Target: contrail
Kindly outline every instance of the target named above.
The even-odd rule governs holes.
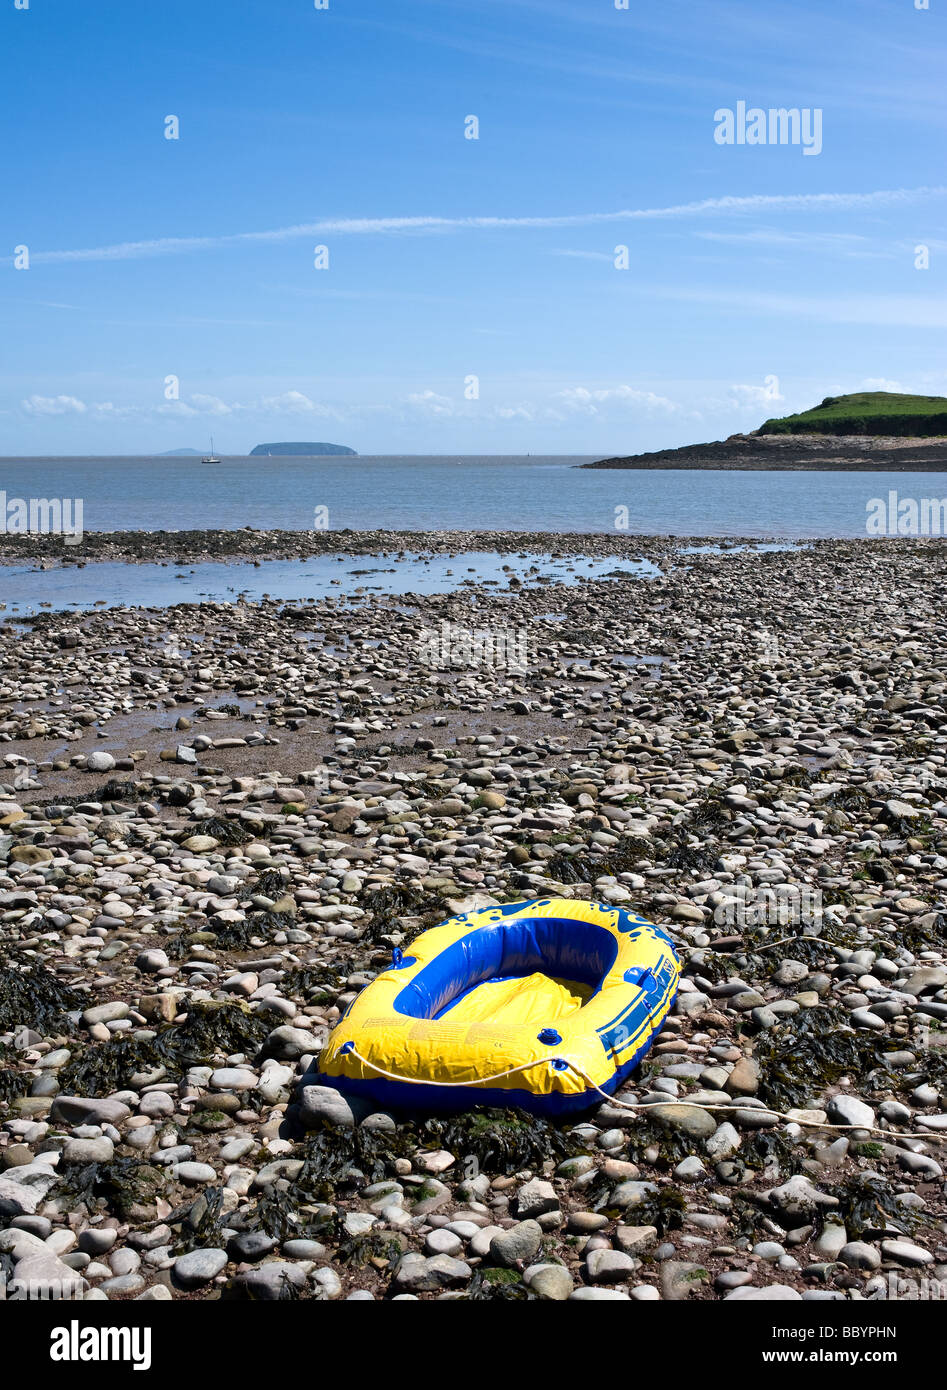
[[[451,232],[471,230],[550,229],[722,213],[839,210],[891,206],[945,196],[946,186],[923,186],[911,189],[878,190],[873,192],[735,196],[717,197],[663,207],[638,208],[567,215],[506,217],[492,216],[445,217],[429,216],[327,219],[263,231],[196,237],[171,237],[119,243],[91,248],[30,252],[33,264],[131,260],[154,256],[184,254],[255,242],[278,242],[324,235],[377,235],[418,232]]]

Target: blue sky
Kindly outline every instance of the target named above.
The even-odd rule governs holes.
[[[322,11],[310,0],[36,0],[0,1],[2,141],[0,145],[0,454],[143,453],[188,446],[242,454],[264,439],[334,440],[367,453],[615,453],[718,438],[841,391],[875,388],[946,393],[945,0],[846,0],[830,5],[802,0],[630,0],[626,11],[610,0],[334,0]],[[808,156],[800,144],[720,145],[715,112],[746,106],[822,111],[822,152]],[[329,268],[314,268],[315,246],[328,246]],[[167,116],[178,117],[180,139],[165,139]],[[929,247],[929,269],[916,269],[916,246]],[[479,139],[464,138],[468,116],[478,117]],[[627,246],[628,269],[615,268],[616,246]],[[28,269],[15,268],[15,247],[27,247]]]

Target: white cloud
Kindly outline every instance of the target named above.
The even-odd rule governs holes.
[[[296,390],[289,390],[277,396],[263,398],[258,407],[265,411],[288,414],[314,414],[325,417],[341,418],[339,413],[313,401],[304,394]],[[256,407],[239,407],[243,409],[253,409]]]
[[[641,391],[626,384],[615,387],[590,390],[584,387],[572,387],[555,393],[553,398],[563,402],[564,408],[574,413],[596,415],[600,413],[600,407],[610,404],[615,404],[639,407],[647,411],[659,411],[663,413],[676,413],[682,408],[669,399],[649,391]]]
[[[50,397],[35,394],[22,402],[22,408],[33,416],[48,416],[91,413],[102,418],[119,418],[136,417],[144,419],[167,416],[183,419],[194,419],[202,416],[216,418],[242,414],[309,415],[342,419],[339,411],[315,402],[298,390],[289,390],[278,395],[264,397],[248,402],[226,401],[215,395],[196,393],[178,400],[163,400],[157,403],[120,406],[108,401],[89,404],[69,395]]]
[[[215,416],[225,416],[231,414],[236,407],[229,405],[219,398],[214,396],[195,393],[189,397],[189,401],[197,413]]]
[[[947,328],[947,299],[924,295],[872,293],[845,295],[797,295],[763,291],[717,290],[665,286],[647,288],[641,292],[661,298],[687,303],[720,306],[730,313],[741,312],[801,316],[812,322],[819,322],[925,328]]]
[[[170,237],[67,250],[32,251],[32,263],[115,261],[209,250],[247,243],[275,243],[311,237],[481,230],[551,229],[640,220],[673,219],[704,214],[791,211],[834,211],[884,207],[926,201],[947,195],[947,186],[922,186],[913,188],[879,190],[863,193],[828,193],[736,196],[729,195],[666,206],[547,216],[498,217],[494,216],[443,217],[431,215],[393,217],[325,219],[267,230],[198,237]]]
[[[454,415],[454,405],[450,398],[438,394],[431,390],[426,390],[419,393],[413,393],[407,397],[407,403],[422,411],[440,417]]]
[[[21,402],[22,408],[29,414],[39,416],[55,416],[73,414],[87,414],[88,407],[86,403],[72,396],[64,395],[49,397],[35,394]]]
[[[900,382],[892,381],[882,378],[867,378],[860,384],[865,391],[878,391],[899,393],[904,392],[905,388]]]
[[[744,407],[755,407],[785,400],[784,396],[780,393],[778,383],[774,378],[773,383],[761,385],[747,384],[732,384],[729,389],[739,406]]]
[[[589,250],[567,249],[558,249],[549,253],[555,256],[560,257],[598,261],[614,264],[615,258],[614,253]]]

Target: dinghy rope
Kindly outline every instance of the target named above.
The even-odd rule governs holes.
[[[339,1054],[350,1055],[379,1075],[399,1083],[422,1086],[434,1086],[440,1089],[456,1088],[469,1090],[541,1066],[559,1062],[582,1079],[589,1088],[597,1092],[611,1105],[634,1112],[647,1112],[653,1106],[639,1102],[626,1102],[606,1092],[592,1080],[582,1068],[567,1058],[544,1058],[517,1065],[495,1074],[468,1082],[445,1082],[405,1076],[388,1071],[367,1058],[351,1042],[343,1045]],[[709,1113],[755,1113],[774,1116],[798,1126],[831,1131],[855,1131],[881,1135],[892,1142],[902,1139],[912,1139],[939,1142],[947,1141],[947,1134],[934,1131],[900,1132],[867,1125],[829,1123],[827,1119],[819,1121],[803,1119],[769,1107],[759,1108],[743,1104],[714,1104],[706,1105],[669,1098],[669,1101],[652,1102],[667,1107],[679,1107],[698,1108]]]

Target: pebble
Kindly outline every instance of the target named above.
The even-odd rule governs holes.
[[[225,1268],[228,1258],[226,1252],[212,1247],[192,1251],[177,1257],[174,1262],[173,1271],[175,1281],[185,1288],[193,1288],[207,1283],[213,1279]]]
[[[547,1301],[868,1297],[870,1278],[937,1266],[945,1102],[925,1034],[947,1016],[947,961],[938,922],[947,908],[947,627],[928,544],[827,541],[783,551],[777,566],[747,547],[689,553],[670,538],[564,534],[551,583],[460,587],[395,605],[366,588],[356,604],[269,600],[162,610],[112,608],[0,632],[4,688],[0,735],[0,911],[4,941],[77,993],[54,1019],[0,1013],[5,1072],[18,1090],[0,1112],[0,1251],[31,1239],[39,1277],[82,1277],[95,1299],[217,1298],[223,1286],[256,1299],[455,1300],[491,1265]],[[420,927],[481,904],[572,895],[630,907],[666,926],[686,966],[680,994],[649,1059],[650,1082],[627,1085],[619,1099],[644,1103],[662,1142],[634,1143],[641,1113],[610,1102],[566,1122],[564,1151],[528,1143],[510,1164],[473,1153],[441,1127],[419,1146],[400,1118],[318,1084],[318,1054],[335,1019]],[[418,655],[418,632],[443,620],[481,627],[495,614],[528,630],[536,651],[526,680],[492,668],[434,676]],[[122,1039],[144,1054],[154,1034],[224,1005],[252,1023],[182,1061],[163,1051],[79,1096],[77,1063]],[[769,1058],[826,1025],[865,1063],[829,1078],[814,1059],[778,1115]],[[334,1190],[331,1212],[296,1191],[307,1143],[323,1144],[327,1126],[359,1134],[366,1156]],[[144,1165],[133,1201],[105,1189],[94,1212],[59,1205],[57,1169],[134,1159]],[[873,1171],[915,1227],[899,1220],[849,1241],[834,1192]],[[821,890],[832,933],[810,935],[815,922],[742,923],[741,894]],[[332,535],[229,532],[221,543],[263,554],[332,553]],[[351,550],[422,547],[456,565],[469,537],[345,534]],[[282,1204],[324,1237],[287,1239],[252,1226],[254,1212]],[[653,578],[584,579],[588,559],[606,552],[617,566],[647,555],[661,568]],[[211,1200],[220,1200],[213,1251],[180,1252]],[[755,640],[738,612],[780,638],[774,666],[748,660]],[[673,1187],[684,1224],[659,1239],[651,1213]],[[755,1249],[744,1242],[736,1197],[747,1182],[756,1194]],[[354,1268],[338,1259],[341,1239],[387,1252]],[[530,554],[537,541],[513,532],[490,541],[502,554]],[[178,558],[157,534],[136,539],[140,557]],[[128,544],[119,535],[85,538],[96,556]],[[782,1142],[757,1169],[759,1130]],[[745,951],[747,929],[767,935],[765,953]],[[165,656],[169,634],[192,654],[184,663]],[[875,1048],[885,1053],[887,1075],[873,1074]],[[565,679],[579,657],[590,678]]]

